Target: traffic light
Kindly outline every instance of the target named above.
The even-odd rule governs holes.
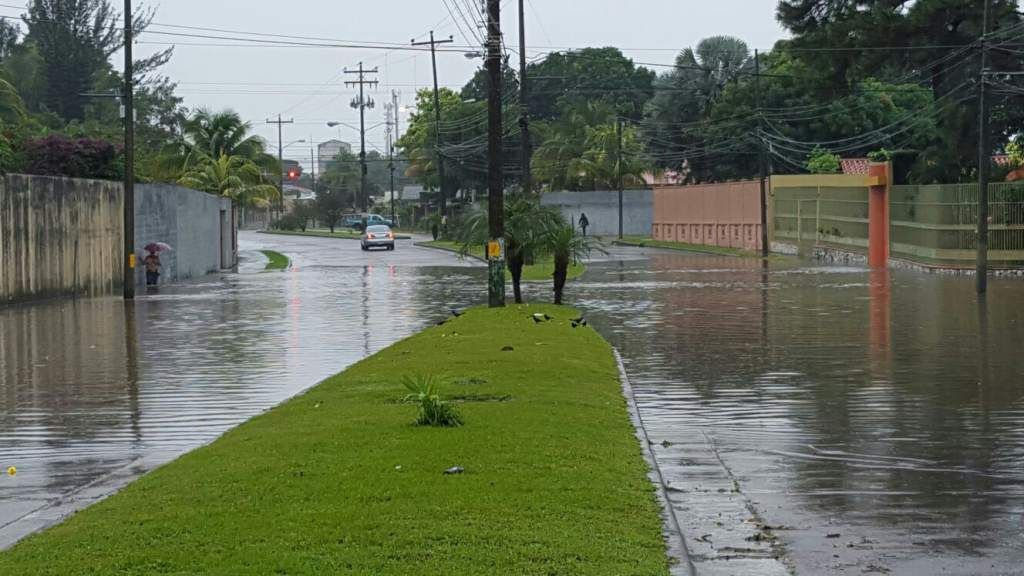
[[[298,171],[293,169],[288,171],[287,176],[289,180],[297,180],[299,177]]]

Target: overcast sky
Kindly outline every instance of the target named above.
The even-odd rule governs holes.
[[[358,126],[358,112],[349,107],[354,93],[342,83],[354,78],[341,73],[343,69],[357,67],[360,61],[379,70],[380,87],[370,92],[378,107],[367,111],[367,126],[384,122],[384,103],[390,100],[391,89],[401,91],[402,104],[411,104],[416,89],[431,85],[430,53],[351,48],[266,45],[226,46],[226,40],[149,33],[140,37],[138,49],[144,53],[175,43],[175,56],[162,71],[179,83],[179,92],[189,107],[234,108],[254,124],[255,130],[276,147],[277,130],[264,122],[280,113],[297,123],[285,127],[284,143],[301,139],[318,142],[335,137],[357,144],[359,133],[348,128],[330,129],[325,124],[331,119]],[[745,39],[752,48],[767,49],[786,34],[774,20],[775,0],[527,0],[528,53],[533,57],[556,48],[616,45],[637,62],[671,63],[678,51],[712,35],[732,35]],[[439,38],[453,35],[457,46],[477,43],[456,9],[457,5],[468,13],[475,0],[289,0],[167,0],[146,3],[157,8],[153,32],[238,37],[237,33],[202,31],[164,26],[182,25],[343,41],[406,44],[413,38],[422,41],[433,28]],[[482,63],[454,52],[438,54],[439,81],[442,86],[461,87]],[[502,18],[506,44],[515,50],[518,45],[517,1],[504,0]],[[368,133],[368,150],[385,149],[383,126]],[[309,144],[294,144],[285,156],[309,161]],[[445,3],[461,24],[458,28]]]

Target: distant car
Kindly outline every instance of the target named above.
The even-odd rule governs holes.
[[[389,226],[385,225],[377,225],[368,227],[362,236],[361,245],[363,251],[367,251],[373,248],[384,248],[390,251],[395,250],[395,237]]]
[[[367,227],[381,225],[390,227],[394,226],[393,221],[376,214],[355,214],[346,216],[343,220],[343,227],[353,229],[358,231],[362,231]]]

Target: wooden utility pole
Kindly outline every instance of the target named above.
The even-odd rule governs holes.
[[[500,10],[501,0],[487,0],[487,59],[486,63],[488,75],[488,193],[489,203],[488,207],[489,225],[488,262],[489,267],[488,282],[488,301],[491,308],[505,306],[504,186],[503,157],[502,88],[502,74]]]
[[[528,90],[527,63],[524,0],[519,0],[519,35],[520,57],[520,109],[521,147],[522,191],[527,194],[532,192],[532,143],[530,133],[530,120],[528,104]]]
[[[758,131],[757,135],[758,143],[760,194],[761,246],[762,257],[767,258],[770,250],[768,228],[768,206],[766,160],[763,137],[761,131],[763,120],[761,107],[760,64],[759,51],[755,49],[755,93],[758,122]]]
[[[436,52],[436,46],[455,42],[452,36],[445,40],[435,40],[434,32],[430,30],[430,40],[426,42],[418,42],[412,41],[412,46],[424,46],[429,45],[431,54],[433,74],[435,125],[435,155],[439,180],[440,194],[439,208],[442,215],[447,215],[447,183],[444,159],[441,150],[441,109],[437,69]]]
[[[978,180],[979,184],[978,201],[978,236],[977,249],[976,282],[977,294],[982,295],[987,294],[988,284],[989,198],[989,170],[991,159],[988,140],[989,124],[986,96],[987,67],[988,63],[986,42],[988,30],[989,0],[983,0],[984,7],[983,14],[982,35],[980,41],[979,116],[979,153]]]
[[[125,0],[124,5],[124,92],[123,96],[124,110],[124,159],[125,163],[123,201],[124,264],[123,273],[123,296],[125,300],[133,300],[135,296],[135,275],[136,261],[134,237],[135,233],[135,207],[134,186],[135,182],[134,165],[134,133],[135,129],[134,106],[133,18],[131,0]]]
[[[279,217],[284,214],[284,183],[285,177],[283,163],[283,124],[293,124],[295,120],[291,119],[286,121],[283,120],[280,114],[276,120],[267,119],[267,124],[276,124],[278,129],[278,150],[279,170],[278,179],[280,196],[277,204]]]
[[[394,173],[395,175],[393,130],[397,123],[397,105],[393,91],[393,102],[387,105],[387,124],[386,129],[388,157],[388,167],[390,175],[390,209],[392,225],[396,224],[395,211],[395,186]]]
[[[368,171],[366,160],[366,143],[365,112],[366,108],[374,108],[374,102],[366,98],[364,92],[364,86],[377,87],[378,80],[365,80],[366,75],[373,74],[378,74],[378,68],[367,70],[363,68],[363,64],[361,61],[357,70],[344,69],[344,74],[358,74],[358,80],[345,82],[346,86],[359,86],[359,97],[351,102],[351,106],[360,111],[360,163],[361,169],[360,192],[358,202],[361,211],[365,213],[368,209],[367,180]]]

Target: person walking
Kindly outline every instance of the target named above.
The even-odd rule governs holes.
[[[587,230],[590,224],[588,219],[585,213],[581,213],[579,220],[579,225],[582,230],[584,238],[587,236]]]
[[[158,285],[162,265],[158,253],[155,251],[150,251],[143,262],[146,270],[146,282],[147,286],[154,286]]]

